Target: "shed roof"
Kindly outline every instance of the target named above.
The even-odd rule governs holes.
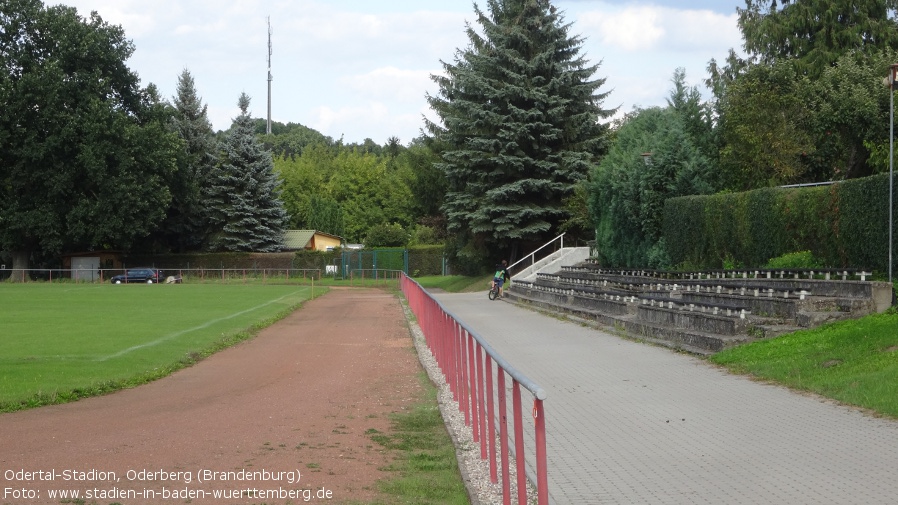
[[[315,234],[315,230],[286,230],[284,236],[284,245],[287,250],[300,250],[305,248],[311,241]]]
[[[330,234],[315,230],[287,230],[284,234],[284,248],[287,250],[300,250],[312,247],[313,239],[316,235],[319,236],[319,240],[324,237],[335,239],[342,243],[343,242],[343,238],[339,236]]]

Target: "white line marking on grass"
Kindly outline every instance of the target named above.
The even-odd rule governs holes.
[[[198,326],[173,333],[152,341],[134,346],[123,350],[116,353],[99,358],[95,361],[102,362],[110,359],[117,358],[143,348],[154,346],[173,339],[194,331],[207,328],[213,324],[240,316],[278,302],[286,298],[297,294],[304,290],[299,290],[285,295],[279,298],[251,308],[223,317],[209,321]]]

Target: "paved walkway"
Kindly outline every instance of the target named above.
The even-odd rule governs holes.
[[[488,302],[486,293],[464,294],[436,294],[445,307],[482,336],[512,364],[547,390],[546,408],[550,497],[553,504],[756,504],[761,505],[898,504],[898,422],[876,418],[830,402],[726,373],[695,357],[631,341],[502,302]]]

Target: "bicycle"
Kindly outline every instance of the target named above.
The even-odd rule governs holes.
[[[491,282],[491,287],[489,291],[488,296],[489,300],[495,300],[499,295],[499,287],[497,283],[495,282]]]
[[[488,293],[488,297],[490,300],[494,300],[500,297],[500,287],[498,283],[494,281],[491,281],[491,285],[490,289]],[[508,283],[503,284],[506,288],[508,285]]]

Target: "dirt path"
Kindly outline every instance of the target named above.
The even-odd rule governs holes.
[[[217,354],[192,367],[145,386],[70,404],[0,415],[0,503],[59,503],[61,499],[49,497],[52,489],[93,491],[86,503],[189,503],[199,504],[323,502],[329,490],[332,503],[371,499],[387,457],[364,433],[368,429],[387,430],[390,413],[403,409],[420,393],[418,362],[400,304],[394,295],[376,289],[333,289],[329,294],[309,302],[302,309],[264,331],[254,339]],[[235,498],[212,497],[215,489],[228,494],[247,489],[260,491]],[[166,499],[162,490],[193,493],[192,499]]]

